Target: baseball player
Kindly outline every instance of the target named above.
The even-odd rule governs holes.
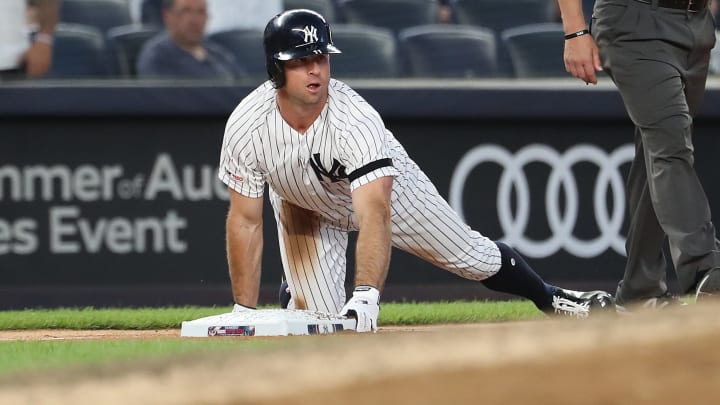
[[[314,310],[356,317],[358,332],[377,331],[380,295],[388,272],[391,246],[405,250],[437,266],[467,279],[481,281],[487,288],[531,299],[541,311],[585,317],[596,307],[612,307],[612,297],[603,291],[581,292],[567,290],[545,283],[513,249],[501,243],[492,241],[463,223],[426,176],[385,126],[379,114],[360,96],[344,83],[330,78],[330,54],[342,53],[333,43],[329,26],[321,15],[309,10],[290,10],[275,16],[267,25],[263,36],[269,79],[240,102],[227,121],[220,159],[219,177],[230,189],[230,206],[226,226],[229,269],[236,311],[255,309],[258,300],[263,242],[262,214],[265,183],[269,185],[269,196],[277,224],[282,261],[291,296],[288,308]],[[350,300],[345,296],[346,250],[350,231],[357,231],[355,287]]]

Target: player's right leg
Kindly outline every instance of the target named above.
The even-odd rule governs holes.
[[[281,257],[285,275],[290,291],[290,298],[287,309],[307,309],[330,313],[338,313],[345,302],[346,251],[348,239],[347,233],[333,228],[326,223],[316,214],[281,199],[271,194],[270,200],[273,206],[277,223]]]

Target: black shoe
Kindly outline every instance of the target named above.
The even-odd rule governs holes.
[[[280,286],[279,291],[279,298],[280,308],[283,309],[287,309],[291,296],[288,285],[287,281],[283,281]]]
[[[720,268],[713,268],[706,273],[698,284],[696,291],[696,301],[707,301],[711,299],[716,299],[720,297]]]
[[[677,307],[686,306],[687,304],[682,301],[676,296],[668,292],[658,297],[647,298],[632,302],[619,304],[616,302],[615,306],[617,314],[624,315],[630,315],[637,312],[649,312],[658,310],[669,309]]]
[[[588,318],[592,312],[613,310],[614,304],[612,296],[608,293],[604,291],[596,291],[584,292],[564,289],[555,286],[555,291],[552,298],[552,308],[553,312],[551,314],[581,318]]]

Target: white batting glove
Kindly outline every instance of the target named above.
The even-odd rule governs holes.
[[[379,313],[379,292],[376,288],[369,286],[359,286],[355,288],[352,296],[340,311],[340,315],[355,318],[357,321],[356,332],[377,332],[377,321]]]
[[[235,303],[233,308],[232,313],[243,312],[248,311],[252,311],[257,309],[255,308],[245,306]]]

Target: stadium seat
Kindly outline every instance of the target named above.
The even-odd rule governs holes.
[[[392,31],[378,27],[371,27],[363,25],[347,24],[335,24],[332,29],[334,44],[344,53],[331,56],[331,70],[333,76],[341,78],[371,78],[396,77],[399,73],[395,39]]]
[[[362,24],[387,28],[397,34],[401,30],[409,27],[436,23],[438,14],[438,0],[340,0],[338,4],[340,13],[344,16],[346,23]]]
[[[108,47],[111,51],[113,60],[116,67],[114,70],[120,75],[124,77],[136,77],[136,59],[145,42],[149,39],[162,32],[162,28],[155,25],[129,25],[112,28],[107,32]]]
[[[142,0],[140,15],[141,22],[145,25],[151,25],[164,26],[164,21],[162,16],[163,4],[163,0]]]
[[[127,25],[132,23],[129,6],[125,0],[63,0],[61,4],[60,21],[64,23],[80,24],[95,27],[105,34],[110,28],[123,25]]]
[[[265,56],[263,44],[263,31],[259,30],[229,30],[212,34],[208,36],[208,40],[222,46],[233,54],[241,65],[244,66],[250,78],[261,79],[267,78],[267,72],[265,64]]]
[[[531,24],[508,29],[501,33],[501,39],[509,55],[515,77],[563,77],[568,75],[565,69],[563,60],[564,44],[562,24],[558,23],[543,23],[541,24]]]
[[[419,77],[491,77],[496,75],[498,70],[495,35],[491,30],[479,27],[460,25],[427,25],[405,29],[400,32],[398,38],[398,44],[406,59],[407,67],[410,76]]]
[[[333,0],[283,0],[284,10],[297,9],[307,9],[315,11],[323,15],[328,22],[331,23],[337,22],[335,6]]]
[[[458,0],[454,5],[454,10],[458,23],[480,26],[493,29],[497,35],[503,30],[511,27],[534,23],[551,22],[556,20],[556,9],[554,1],[542,0]]]
[[[57,26],[54,37],[53,55],[51,71],[48,78],[92,78],[105,76],[108,70],[106,64],[105,42],[102,34],[97,28],[75,24],[62,23]]]

